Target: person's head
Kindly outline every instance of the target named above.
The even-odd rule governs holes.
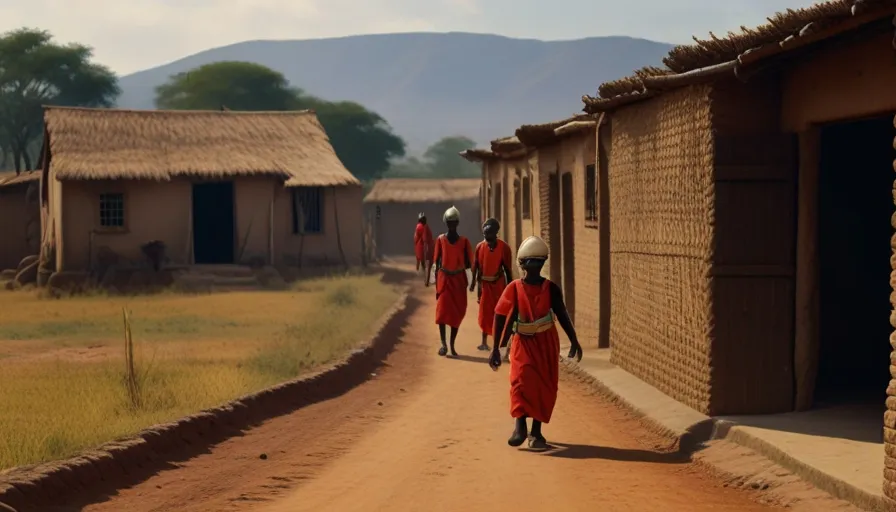
[[[547,245],[541,238],[535,236],[531,236],[522,242],[518,250],[517,255],[518,263],[521,269],[527,276],[540,274],[543,267],[549,255],[549,249]]]
[[[486,241],[493,242],[497,239],[500,227],[498,220],[494,218],[489,218],[483,223],[482,230],[483,236]]]
[[[453,206],[446,210],[443,216],[443,220],[445,223],[449,231],[452,232],[456,231],[460,219],[460,215],[458,209]]]
[[[427,220],[425,214],[422,212],[421,211],[418,215],[418,223],[420,224],[424,224],[424,226],[427,222]]]

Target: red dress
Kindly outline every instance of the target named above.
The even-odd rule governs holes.
[[[510,317],[515,309],[518,316],[517,332],[513,336],[510,351],[510,402],[511,416],[515,418],[528,417],[546,424],[550,421],[557,397],[559,381],[559,361],[560,353],[559,338],[551,307],[551,282],[547,279],[540,285],[530,285],[516,279],[504,291],[494,313]]]
[[[415,229],[414,239],[415,253],[416,259],[418,262],[429,261],[433,261],[433,241],[432,232],[427,224],[418,223]]]
[[[462,236],[453,244],[448,241],[447,237],[443,234],[435,240],[434,261],[442,260],[436,274],[436,292],[437,296],[436,315],[436,324],[443,324],[458,329],[464,317],[467,307],[468,280],[465,268],[473,261],[472,247],[468,239]]]
[[[510,269],[512,264],[512,256],[510,248],[504,241],[498,239],[494,249],[489,247],[488,242],[482,241],[476,246],[474,266],[479,268],[481,279],[481,295],[479,300],[478,322],[482,332],[491,336],[494,335],[494,316],[497,303],[507,285],[504,268]]]

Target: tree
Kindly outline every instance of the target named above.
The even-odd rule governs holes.
[[[313,108],[325,130],[337,155],[346,167],[361,181],[379,178],[389,167],[392,159],[402,157],[405,151],[405,142],[393,133],[388,123],[379,115],[354,102],[330,102],[306,94],[300,89],[291,86],[281,73],[261,65],[248,62],[222,61],[201,66],[190,71],[172,76],[168,82],[156,88],[156,104],[157,108],[207,110],[225,107],[231,110],[254,111],[283,111]]]
[[[106,67],[92,62],[92,48],[78,44],[61,45],[54,43],[50,32],[34,29],[23,28],[3,34],[0,38],[0,143],[4,152],[11,153],[14,166],[17,172],[32,168],[32,148],[43,132],[43,105],[99,107],[108,107],[112,105],[120,92],[115,74]]]
[[[481,168],[477,165],[462,158],[459,153],[476,145],[472,139],[464,136],[450,136],[442,139],[431,145],[424,153],[422,159],[412,157],[394,162],[386,174],[389,178],[424,178],[439,179],[462,178],[477,178],[481,176]]]
[[[481,176],[481,168],[477,165],[464,159],[459,153],[476,146],[476,142],[466,136],[448,136],[436,142],[427,149],[423,156],[435,176],[449,178],[474,178]]]

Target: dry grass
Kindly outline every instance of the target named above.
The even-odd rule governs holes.
[[[4,319],[0,333],[0,469],[62,458],[140,429],[186,415],[297,376],[307,370],[338,358],[370,334],[371,325],[393,304],[398,291],[381,283],[378,276],[350,276],[311,280],[285,292],[249,292],[192,296],[168,295],[130,298],[90,297],[51,301],[23,293],[0,293],[0,310]],[[122,306],[130,311],[140,395],[137,408],[128,392]]]

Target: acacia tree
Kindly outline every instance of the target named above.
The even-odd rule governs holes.
[[[404,156],[405,142],[393,132],[388,123],[379,115],[354,102],[329,102],[306,94],[300,89],[293,87],[281,73],[256,63],[233,61],[221,61],[197,67],[187,72],[173,75],[168,82],[156,88],[156,104],[157,108],[207,110],[225,108],[236,111],[283,111],[303,109],[314,109],[328,136],[337,155],[346,167],[361,181],[376,179],[388,169],[391,159]]]
[[[443,138],[432,145],[424,153],[423,157],[434,176],[445,178],[474,178],[481,176],[481,170],[479,166],[460,157],[460,152],[477,146],[474,140],[464,136],[450,136]]]
[[[42,134],[43,120],[42,109],[43,105],[106,107],[112,106],[120,91],[115,74],[106,67],[92,62],[92,48],[78,44],[61,45],[54,43],[50,32],[34,29],[23,28],[3,34],[0,38],[0,144],[7,157],[11,155],[15,170],[32,169],[32,147],[39,146],[36,141]]]

